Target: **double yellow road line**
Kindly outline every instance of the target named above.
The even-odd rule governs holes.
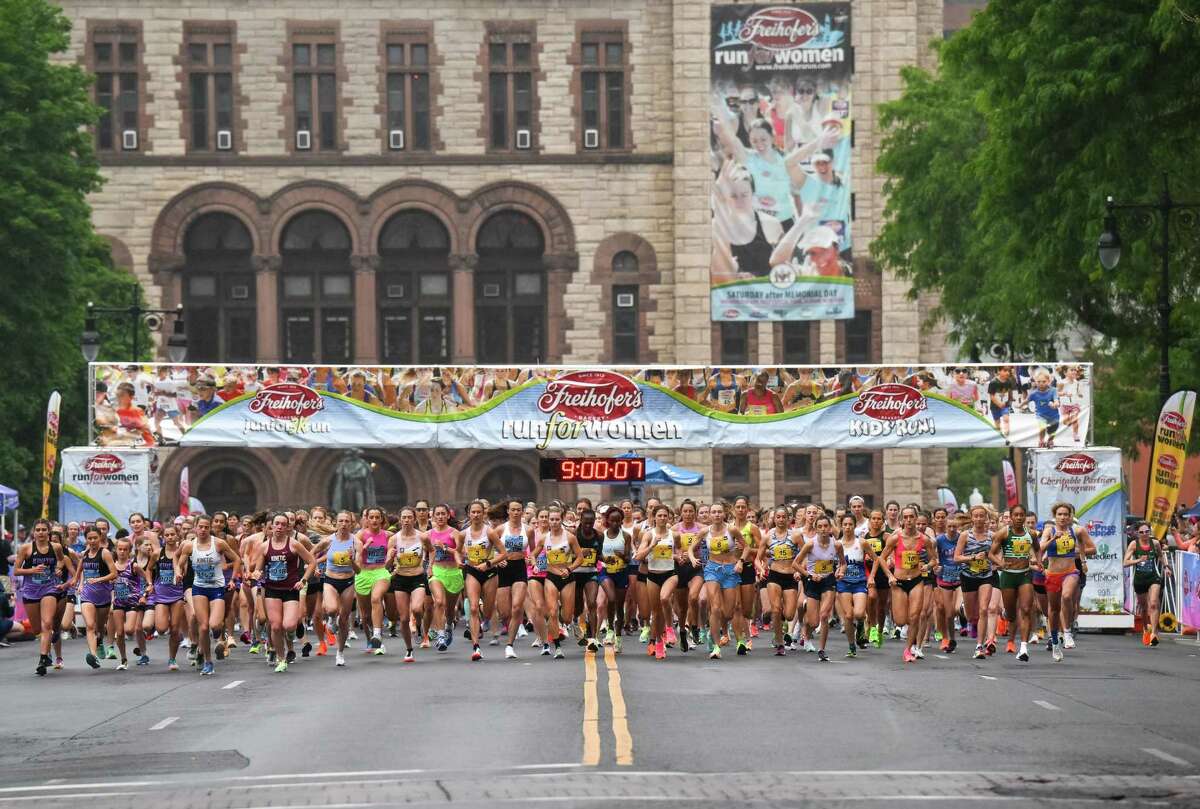
[[[621,688],[621,678],[613,649],[605,646],[604,653],[612,720],[612,730],[615,752],[615,761],[618,766],[630,766],[633,762],[633,745],[627,722],[625,702]],[[583,753],[582,762],[586,767],[599,765],[601,754],[601,743],[599,729],[599,707],[596,654],[588,652],[585,656],[583,735]]]

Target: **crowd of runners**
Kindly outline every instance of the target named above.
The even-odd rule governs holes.
[[[847,656],[899,654],[907,664],[921,661],[930,647],[985,660],[1002,650],[1025,662],[1042,646],[1056,663],[1076,644],[1073,631],[1094,542],[1067,502],[1055,504],[1043,520],[1019,505],[1005,511],[978,504],[965,513],[890,502],[882,509],[867,508],[860,496],[833,510],[815,504],[756,509],[745,496],[729,502],[634,502],[551,504],[475,500],[460,510],[422,500],[391,514],[379,508],[333,513],[322,507],[265,513],[180,516],[161,525],[134,513],[116,533],[105,519],[84,525],[35,522],[30,541],[18,549],[13,572],[38,645],[37,675],[64,668],[63,637],[85,635],[87,666],[150,666],[152,654],[175,672],[183,661],[206,675],[242,646],[281,674],[299,657],[331,657],[344,667],[353,649],[378,657],[401,643],[404,661],[449,653],[459,633],[474,662],[483,659],[485,646],[502,647],[506,660],[530,653],[562,660],[571,646],[641,653],[661,660],[676,653],[719,659],[725,654],[810,652],[817,661],[829,661],[831,632]],[[1158,613],[1164,578],[1171,573],[1162,546],[1143,523],[1125,550],[1149,647],[1157,644]]]

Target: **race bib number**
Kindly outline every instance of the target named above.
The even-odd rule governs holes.
[[[901,565],[903,569],[910,570],[917,568],[919,563],[919,556],[917,551],[913,550],[901,551]]]
[[[481,564],[488,559],[488,547],[481,545],[470,545],[467,549],[467,553],[468,561],[474,564]]]
[[[681,540],[684,550],[689,549],[695,541],[697,535],[694,533],[683,533],[681,536]]]
[[[654,558],[663,560],[672,558],[673,552],[673,547],[669,544],[656,544],[653,548],[652,554]]]
[[[120,601],[126,600],[130,599],[131,591],[130,584],[126,581],[118,579],[115,586],[115,598]]]
[[[969,561],[967,566],[969,571],[973,573],[983,573],[987,572],[990,563],[985,559],[973,559]]]
[[[556,549],[552,548],[547,551],[547,559],[549,564],[554,565],[564,565],[568,564],[568,551],[565,549]]]
[[[202,561],[194,564],[194,571],[196,576],[204,580],[209,580],[213,577],[215,570],[215,565],[210,561]]]
[[[55,579],[53,567],[47,565],[46,569],[42,572],[33,574],[32,581],[36,584],[47,584],[52,583]]]
[[[1056,551],[1059,556],[1065,556],[1071,554],[1075,549],[1075,541],[1073,537],[1066,535],[1057,538],[1055,542],[1056,547]]]
[[[813,570],[814,573],[819,574],[828,574],[833,572],[834,566],[832,560],[815,560]]]
[[[606,571],[611,574],[614,573],[618,573],[626,567],[623,557],[615,556],[606,556],[604,560]]]
[[[875,554],[881,553],[883,546],[882,538],[868,538],[868,543]]]
[[[365,560],[367,564],[381,564],[386,558],[387,551],[386,546],[369,545],[365,550]]]
[[[583,550],[582,563],[583,566],[594,567],[597,560],[597,551],[593,548],[588,548]]]
[[[787,561],[793,559],[794,555],[793,548],[787,544],[780,544],[773,547],[772,552],[774,561]]]
[[[286,559],[272,559],[268,561],[267,576],[270,581],[284,581],[287,577],[287,563]]]
[[[443,545],[436,545],[434,551],[434,557],[435,561],[446,561],[450,559],[452,555],[448,547]]]
[[[718,537],[710,541],[710,547],[711,553],[718,554],[727,553],[731,548],[731,543],[728,537]]]
[[[723,406],[729,406],[735,401],[735,390],[731,389],[723,389],[718,392],[717,401]]]
[[[546,572],[548,568],[548,562],[546,554],[543,553],[538,555],[535,560],[535,568],[540,572]]]
[[[746,415],[757,416],[768,415],[766,405],[752,405],[747,407]]]
[[[347,550],[343,550],[341,551],[337,551],[332,554],[331,560],[334,565],[345,567],[351,565],[351,553]]]
[[[1025,557],[1030,555],[1032,543],[1029,539],[1014,539],[1012,542],[1012,552],[1014,556]]]
[[[165,585],[173,585],[176,583],[175,578],[175,572],[173,566],[169,569],[159,569],[158,582]]]
[[[523,550],[525,541],[523,536],[506,536],[504,539],[505,548],[507,552],[519,552]]]
[[[420,554],[409,551],[398,554],[396,558],[396,566],[402,568],[410,568],[420,566]]]

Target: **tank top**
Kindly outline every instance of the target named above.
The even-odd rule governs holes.
[[[442,530],[430,529],[428,534],[434,549],[433,561],[436,563],[444,563],[452,561],[453,557],[452,550],[455,546],[452,529],[448,528]]]
[[[625,557],[626,551],[626,546],[629,536],[622,528],[615,537],[608,536],[607,530],[604,534],[601,549],[606,572],[610,574],[618,573],[625,569],[627,562]]]
[[[831,538],[828,545],[823,547],[818,539],[814,539],[808,555],[805,561],[806,569],[810,575],[826,575],[835,573],[835,561],[837,557],[837,541]]]
[[[754,525],[749,520],[738,530],[744,544],[754,550],[756,541],[754,538],[753,531]]]
[[[877,556],[882,555],[886,533],[881,533],[880,535],[874,536],[868,534],[864,534],[863,538]]]
[[[1134,568],[1135,576],[1146,577],[1160,577],[1157,541],[1152,540],[1149,546],[1143,547],[1140,541],[1135,542],[1132,556],[1135,561]]]
[[[790,531],[787,531],[781,536],[776,533],[776,529],[772,528],[766,538],[767,552],[772,563],[779,562],[790,563],[794,558],[798,549]]]
[[[502,529],[502,535],[501,539],[507,553],[523,553],[527,548],[528,541],[525,532],[519,527],[514,534],[511,528],[510,524],[506,522]]]
[[[266,570],[266,586],[271,589],[280,590],[287,590],[294,589],[301,579],[300,564],[300,558],[292,546],[292,541],[289,536],[282,547],[275,547],[273,538],[268,540],[265,552]]]
[[[194,576],[193,581],[193,587],[214,588],[223,588],[225,584],[225,579],[222,567],[222,555],[215,546],[215,541],[210,539],[208,550],[201,550],[198,543],[193,543],[193,549],[189,557]]]
[[[756,209],[776,217],[782,222],[794,218],[796,214],[791,191],[791,180],[782,155],[775,150],[770,149],[773,160],[763,156],[756,151],[748,150],[745,160],[745,166],[753,176],[755,189],[754,204]],[[751,271],[744,268],[740,268],[744,271]]]
[[[126,565],[124,569],[118,568],[118,573],[114,583],[114,598],[116,602],[121,603],[137,602],[141,597],[144,587],[144,581],[140,573],[140,569],[132,558]]]
[[[1023,572],[1029,568],[1028,562],[1032,553],[1032,537],[1027,533],[1013,534],[1010,530],[1002,544],[1002,555],[1006,560],[1013,559],[1025,559],[1026,565],[1021,568],[1014,567],[1006,568],[1011,572]]]
[[[548,566],[555,566],[564,567],[570,565],[571,557],[568,535],[565,530],[560,532],[559,537],[556,539],[552,532],[547,532],[545,542],[547,562]]]
[[[486,526],[481,529],[481,534],[477,536],[472,535],[472,529],[469,525],[464,532],[464,549],[466,554],[467,562],[473,565],[480,565],[488,561],[491,550],[491,544]]]
[[[47,543],[48,551],[44,553],[38,550],[35,542],[30,555],[25,563],[25,567],[33,568],[44,564],[45,570],[40,573],[35,573],[25,577],[22,583],[22,591],[24,596],[33,599],[40,598],[55,591],[59,583],[56,574],[56,567],[58,563],[52,544]]]
[[[595,567],[603,548],[603,535],[593,528],[588,536],[581,530],[576,532],[577,543],[580,547],[582,555],[581,562],[581,568],[591,569]]]
[[[918,570],[921,563],[921,552],[924,548],[926,539],[924,535],[918,534],[912,546],[906,546],[904,533],[898,533],[893,555],[894,570]]]
[[[83,568],[83,577],[85,581],[89,578],[100,578],[108,575],[111,571],[106,561],[103,556],[103,549],[98,549],[93,557],[88,551],[82,555],[81,560]]]
[[[711,392],[713,396],[720,405],[727,406],[731,405],[736,402],[738,391],[738,384],[735,376],[731,378],[731,382],[727,385],[722,383],[719,374]]]
[[[377,568],[386,562],[388,533],[385,531],[372,532],[364,529],[359,532],[359,538],[363,545],[360,563],[364,566]]]
[[[534,559],[533,567],[537,574],[544,576],[548,568],[547,554],[543,543],[547,533],[535,528],[534,533],[535,545],[541,545],[541,549]]]
[[[1077,543],[1073,525],[1068,527],[1066,533],[1060,533],[1056,525],[1053,529],[1052,538],[1047,546],[1047,553],[1049,557],[1072,558],[1077,557]]]
[[[863,545],[864,539],[856,535],[850,545],[843,544],[843,552],[846,562],[846,567],[843,576],[843,580],[850,583],[857,583],[866,580],[865,553]]]
[[[727,523],[724,532],[714,534],[711,528],[704,541],[704,546],[711,555],[717,555],[728,554],[734,550],[736,543],[733,532]]]
[[[939,534],[936,540],[939,563],[941,568],[937,577],[948,584],[959,583],[962,564],[954,560],[956,550],[957,540],[951,538],[945,534]]]
[[[339,539],[336,533],[329,537],[330,543],[326,550],[325,574],[336,574],[343,577],[353,573],[352,556],[355,537],[351,536],[344,540]]]
[[[175,577],[176,573],[175,568],[174,561],[168,550],[164,546],[164,550],[159,556],[155,564],[155,584],[156,594],[161,588],[170,587],[174,587],[177,585]]]
[[[974,559],[964,563],[960,574],[969,578],[989,578],[992,571],[992,561],[986,559]],[[973,529],[967,531],[963,555],[968,556],[980,553],[987,553],[991,546],[990,534],[982,539],[975,536]]]
[[[668,572],[674,570],[674,552],[675,548],[673,535],[669,529],[663,537],[652,533],[652,540],[648,557],[648,567],[651,572]]]
[[[746,415],[766,415],[776,413],[775,405],[770,391],[766,390],[761,394],[756,393],[755,388],[749,388],[744,395],[745,406],[744,411]]]
[[[396,534],[396,553],[393,565],[394,570],[418,568],[423,567],[424,557],[424,548],[419,535],[414,533],[412,537],[408,539],[403,538],[400,534]]]

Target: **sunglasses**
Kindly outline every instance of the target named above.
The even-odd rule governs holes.
[[[756,98],[740,98],[738,103],[745,104],[750,104],[757,103],[758,99]]]
[[[1137,531],[1137,533],[1141,535],[1149,535],[1151,532],[1148,530],[1142,529]]]
[[[815,95],[816,93],[815,89],[811,88],[800,88],[797,92],[797,94],[802,95]]]

